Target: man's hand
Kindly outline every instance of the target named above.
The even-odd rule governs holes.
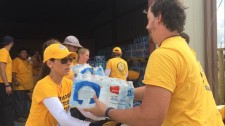
[[[6,94],[8,94],[8,95],[12,93],[12,89],[11,86],[7,86],[9,87],[6,87]]]
[[[93,97],[96,103],[95,107],[91,108],[89,108],[83,109],[83,110],[91,113],[96,116],[100,117],[104,117],[105,116],[105,112],[107,108],[107,106],[105,104],[98,100],[97,96],[95,96]]]
[[[16,87],[20,85],[18,81],[14,81],[14,83],[13,83]]]

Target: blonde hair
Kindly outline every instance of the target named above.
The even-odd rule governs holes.
[[[80,48],[78,51],[78,57],[77,61],[79,61],[80,55],[86,53],[86,52],[90,52],[89,49],[85,48]]]

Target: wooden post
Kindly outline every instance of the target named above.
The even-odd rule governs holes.
[[[218,57],[218,70],[219,68],[218,75],[218,89],[219,93],[218,91],[219,95],[219,104],[224,104],[224,99],[225,101],[224,96],[224,89],[225,91],[224,84],[224,58],[223,51],[225,51],[225,48],[219,48],[221,49],[217,49]]]
[[[205,39],[205,61],[205,73],[207,77],[209,83],[213,93],[216,103],[218,103],[219,100],[218,95],[218,65],[217,60],[218,62],[217,51],[217,27],[216,8],[216,0],[204,0],[204,25],[205,25],[204,29],[205,37],[203,37],[208,39]],[[213,23],[212,21],[213,18]]]

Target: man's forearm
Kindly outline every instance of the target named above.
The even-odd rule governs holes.
[[[5,70],[6,66],[6,63],[0,62],[0,75],[2,79],[5,84],[5,85],[9,85],[9,82],[8,82]]]
[[[13,82],[16,82],[17,81],[16,76],[15,72],[14,74],[13,72],[12,75]]]
[[[114,109],[109,112],[109,116],[114,120],[118,122],[121,122],[127,124],[131,126],[147,126],[145,125],[149,124],[148,121],[149,118],[146,118],[143,111],[140,106],[136,107],[130,109],[122,110]],[[149,126],[153,126],[154,125],[147,125]],[[124,114],[121,114],[122,113]]]
[[[124,110],[118,110],[116,109],[110,110],[108,115],[114,120],[118,121],[119,122],[125,123],[132,126],[161,126],[168,110],[171,96],[171,92],[169,90],[161,88],[156,86],[146,85],[146,86],[138,88],[137,92],[141,94],[140,92],[142,92],[143,96],[142,97],[142,102],[141,106],[138,106],[130,109]]]
[[[4,69],[3,71],[1,68],[0,73],[1,77],[3,81],[5,84],[6,85],[10,84],[9,83],[7,79],[6,73]]]
[[[145,89],[145,86],[140,87],[136,88],[134,90],[134,100],[141,101],[142,101]]]

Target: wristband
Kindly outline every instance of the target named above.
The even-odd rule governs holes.
[[[109,111],[113,109],[113,108],[110,107],[106,109],[105,113],[105,117],[109,117]]]

